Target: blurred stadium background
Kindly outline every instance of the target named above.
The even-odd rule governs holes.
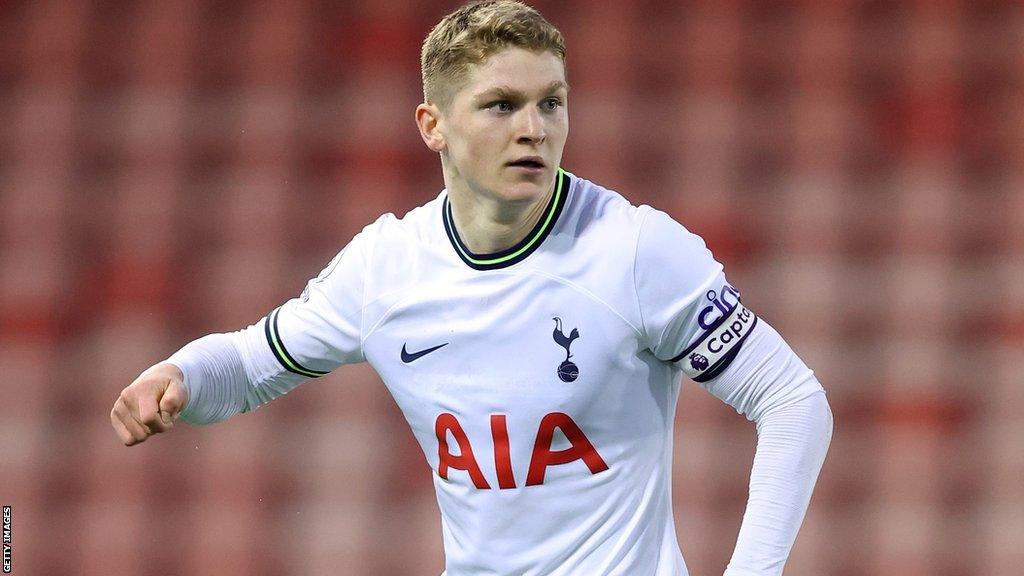
[[[184,426],[129,450],[119,443],[107,420],[112,400],[139,372],[196,336],[245,326],[300,290],[353,234],[385,210],[402,214],[443,188],[437,159],[421,144],[411,118],[420,97],[418,48],[429,27],[459,2],[174,1],[146,2],[7,0],[0,2],[0,502],[13,507],[14,573],[43,575],[298,574],[437,575],[442,567],[439,521],[428,469],[399,411],[370,368],[347,367],[251,414],[209,427]],[[666,211],[706,238],[751,307],[776,326],[820,376],[836,414],[836,435],[786,574],[850,576],[1017,576],[1024,563],[1024,10],[1018,1],[538,1],[534,4],[565,32],[568,45],[572,127],[564,167]],[[693,575],[721,574],[728,560],[742,514],[755,438],[754,426],[688,381],[678,408],[674,494],[680,541]]]

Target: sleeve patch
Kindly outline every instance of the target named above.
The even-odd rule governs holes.
[[[681,362],[681,367],[688,377],[697,382],[704,382],[713,378],[723,371],[732,361],[757,322],[757,316],[738,301],[731,311],[714,323],[692,344],[672,359],[671,362]]]

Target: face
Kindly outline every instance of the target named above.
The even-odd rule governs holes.
[[[537,53],[519,48],[509,48],[495,54],[479,65],[471,67],[466,79],[444,109],[425,104],[417,112],[421,133],[430,148],[441,153],[447,186],[452,193],[468,193],[504,202],[528,203],[543,197],[552,190],[568,132],[567,93],[564,65],[557,55],[547,51]],[[420,111],[426,107],[432,109],[434,117]]]

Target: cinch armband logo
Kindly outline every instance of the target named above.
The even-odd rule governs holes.
[[[671,360],[671,362],[680,362],[683,370],[695,382],[704,382],[717,376],[729,365],[740,349],[743,342],[757,323],[756,315],[737,301],[735,306],[711,325],[707,331],[692,344]]]

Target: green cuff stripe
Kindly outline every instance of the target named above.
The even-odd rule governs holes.
[[[282,341],[278,329],[277,320],[280,309],[280,306],[267,316],[265,326],[265,333],[270,347],[276,358],[283,367],[290,372],[312,378],[322,376],[328,373],[309,369],[302,366],[289,354]]]

